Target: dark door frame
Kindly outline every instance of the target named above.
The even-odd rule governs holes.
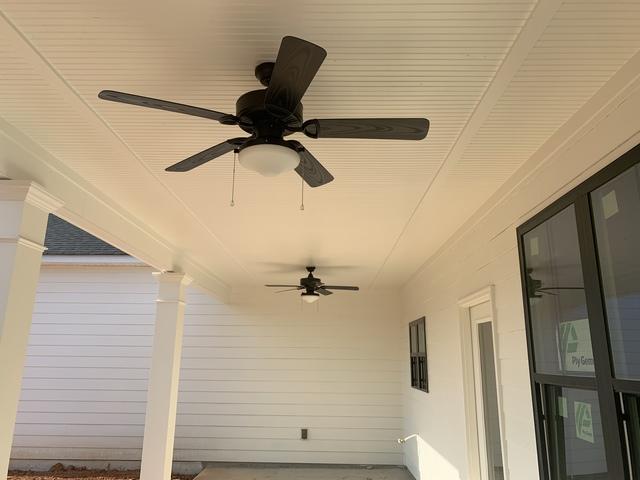
[[[517,235],[529,365],[540,478],[544,480],[550,480],[545,429],[543,385],[553,385],[574,388],[587,388],[598,392],[607,466],[610,480],[629,479],[629,467],[626,457],[626,445],[621,407],[618,397],[620,393],[640,393],[640,381],[621,380],[614,377],[612,360],[610,354],[606,316],[591,208],[590,193],[640,162],[640,144],[542,210],[517,228]],[[525,234],[571,205],[575,208],[580,254],[595,366],[595,378],[543,374],[535,372],[535,364],[532,329],[526,281],[527,277],[523,238]]]

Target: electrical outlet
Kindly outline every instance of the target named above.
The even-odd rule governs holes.
[[[306,428],[302,428],[301,431],[301,439],[303,440],[307,440],[308,438],[308,429]]]

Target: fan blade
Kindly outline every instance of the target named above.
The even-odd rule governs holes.
[[[358,291],[360,287],[354,286],[338,286],[324,285],[321,287],[325,289],[336,290],[347,290]]]
[[[297,107],[328,53],[324,49],[310,42],[295,37],[285,36],[282,40],[266,93],[265,100],[265,106],[272,114],[285,120],[289,118]]]
[[[326,296],[329,295],[333,294],[334,293],[330,291],[325,289],[324,287],[321,287],[315,290],[319,293]]]
[[[542,287],[537,289],[537,291],[562,290],[584,290],[584,287]]]
[[[559,294],[544,290],[536,290],[535,293],[538,294],[542,295],[559,296],[557,295]]]
[[[224,154],[228,153],[241,146],[249,138],[233,138],[204,150],[188,158],[166,168],[165,170],[169,172],[185,172],[193,169]]]
[[[264,286],[267,287],[273,287],[282,288],[291,287],[302,288],[298,285],[286,285],[272,284],[268,284]]]
[[[377,119],[330,119],[310,120],[304,123],[302,128],[304,133],[311,138],[337,138],[370,139],[421,140],[425,138],[429,129],[429,120],[422,118],[381,118]]]
[[[273,293],[279,293],[291,291],[298,290],[299,290],[303,287],[297,287],[295,288],[291,288],[283,290],[280,290]]]
[[[98,95],[99,99],[157,109],[215,120],[221,123],[233,125],[239,122],[238,118],[233,115],[223,113],[198,107],[147,97],[110,90],[103,90]]]
[[[310,187],[317,187],[329,183],[335,179],[310,152],[298,141],[293,140],[288,142],[298,151],[300,159],[300,164],[294,169]]]

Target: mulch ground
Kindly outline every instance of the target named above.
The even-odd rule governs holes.
[[[9,471],[8,480],[54,480],[63,479],[67,480],[80,479],[107,480],[138,480],[140,475],[140,470],[114,470],[110,469],[100,470],[92,470],[81,467],[67,466],[60,464],[55,464],[48,472],[16,471]],[[174,474],[171,479],[180,480],[191,480],[196,476],[192,475],[186,475]]]

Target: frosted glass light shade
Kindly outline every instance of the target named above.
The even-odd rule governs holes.
[[[315,293],[303,293],[301,294],[302,300],[306,303],[313,303],[319,299],[319,295]]]
[[[299,165],[299,155],[295,150],[279,145],[266,143],[249,146],[242,149],[239,153],[239,161],[242,166],[246,168],[257,172],[264,176],[275,176],[294,169]]]

